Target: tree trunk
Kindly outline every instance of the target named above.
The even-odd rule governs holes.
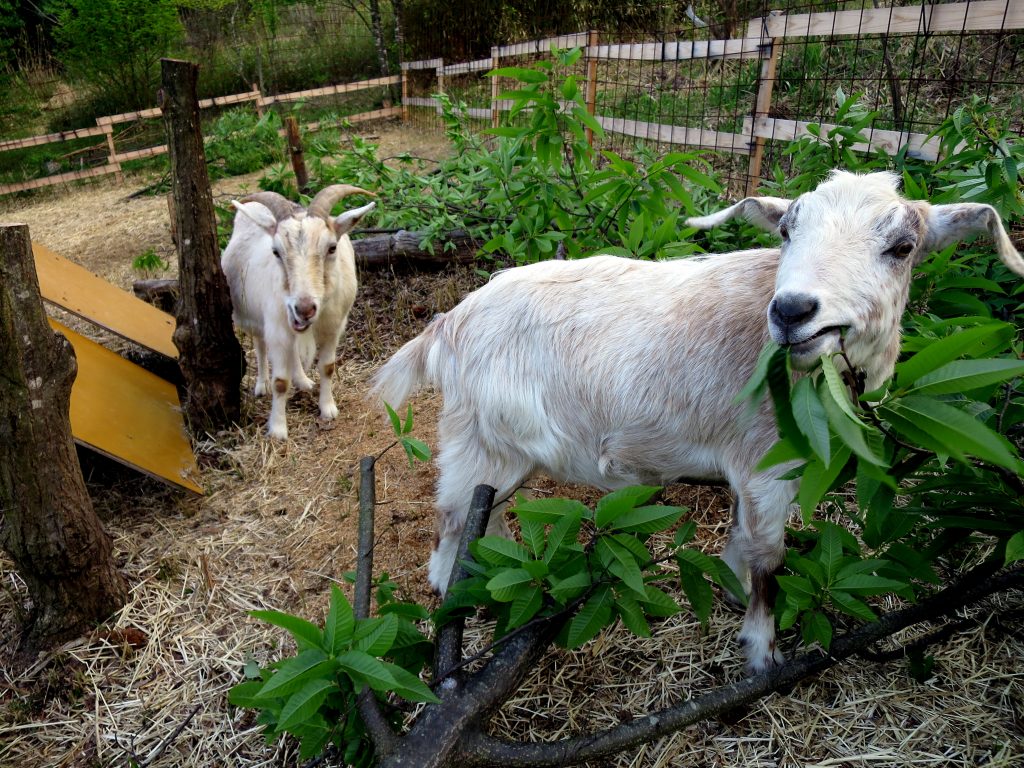
[[[32,598],[32,610],[22,636],[21,648],[27,655],[67,640],[106,618],[122,607],[127,595],[127,584],[114,566],[111,541],[96,516],[83,479],[70,428],[70,391],[77,372],[77,362],[68,339],[49,328],[39,293],[28,228],[23,225],[1,225],[0,230],[0,372],[0,509],[4,510],[0,530],[0,545],[14,560]]]
[[[369,0],[372,32],[374,40],[377,55],[379,72],[381,77],[387,77],[390,73],[390,69],[387,50],[384,39],[379,0]],[[389,95],[385,99],[384,107],[390,107],[392,103],[389,90]]]
[[[162,59],[162,89],[161,103],[169,151],[175,214],[173,228],[178,240],[180,292],[174,341],[179,351],[181,370],[186,383],[184,411],[193,432],[214,432],[238,421],[240,413],[240,384],[244,369],[244,358],[232,325],[230,294],[226,279],[220,267],[215,215],[204,154],[197,95],[198,67],[190,62]]]

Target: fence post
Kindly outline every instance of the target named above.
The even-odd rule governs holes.
[[[499,127],[499,113],[498,96],[500,92],[499,83],[499,79],[496,75],[491,77],[491,117],[492,127]],[[492,69],[498,69],[500,65],[499,47],[495,46],[491,48],[492,62]]]
[[[438,83],[438,93],[445,94],[444,58],[438,58],[435,72]],[[439,115],[444,110],[439,102],[436,109]]]
[[[254,99],[258,116],[262,117],[264,113],[264,107],[263,98],[258,83],[254,83],[252,87],[252,92],[254,96]]]
[[[107,162],[115,168],[115,178],[118,184],[123,183],[124,179],[120,164],[117,160],[117,154],[113,134],[113,126],[108,117],[98,117],[96,120],[97,125],[103,128],[108,148],[109,157]]]
[[[298,122],[294,115],[288,115],[285,120],[286,135],[291,162],[296,178],[297,186],[300,192],[308,193],[308,187],[309,179],[304,160],[304,154]]]
[[[778,38],[771,38],[766,42],[770,47],[770,55],[762,61],[752,123],[752,132],[756,130],[758,117],[767,117],[770,110],[778,60],[781,48]],[[746,196],[755,195],[759,182],[766,138],[759,136],[753,138],[747,176]],[[778,11],[771,11],[769,16],[779,16],[783,14]],[[762,41],[764,38],[766,25],[762,25]]]
[[[597,57],[590,55],[590,50],[597,47],[599,40],[599,34],[597,30],[589,30],[588,35],[587,52],[585,56],[587,81],[586,90],[586,107],[589,114],[593,117],[596,113],[597,73]],[[593,146],[593,132],[591,128],[586,127],[586,136],[588,144]]]
[[[407,122],[409,118],[409,112],[407,103],[409,86],[409,78],[408,69],[405,63],[401,62],[401,82],[402,104],[402,118],[403,122]]]

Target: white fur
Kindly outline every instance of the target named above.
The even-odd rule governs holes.
[[[357,292],[354,252],[347,231],[374,206],[374,202],[334,218],[309,214],[297,206],[292,210],[278,206],[280,219],[263,202],[233,202],[237,210],[231,238],[220,259],[230,287],[235,325],[253,337],[257,369],[254,392],[258,397],[271,391],[273,399],[266,432],[273,438],[287,438],[286,406],[291,387],[310,392],[314,382],[305,374],[316,358],[320,376],[319,405],[321,419],[332,420],[339,414],[330,384],[338,345]],[[279,203],[290,205],[282,197]]]
[[[744,583],[753,586],[741,636],[751,669],[761,671],[780,662],[769,604],[773,573],[784,557],[784,529],[797,483],[778,479],[784,467],[758,473],[752,469],[777,437],[772,409],[765,401],[754,411],[736,400],[768,338],[799,345],[806,364],[838,345],[838,333],[812,338],[821,329],[842,325],[851,362],[866,373],[869,387],[881,382],[893,372],[912,265],[950,237],[955,228],[932,225],[940,208],[902,200],[891,174],[858,177],[839,172],[793,206],[783,199],[749,200],[696,223],[715,224],[739,215],[773,229],[783,219],[792,231],[784,248],[746,251],[656,264],[604,256],[577,261],[553,261],[507,270],[433,322],[375,374],[375,393],[397,408],[421,382],[433,383],[445,396],[439,427],[437,502],[439,543],[430,560],[429,578],[436,590],[445,590],[474,485],[487,482],[504,499],[535,471],[609,490],[637,483],[666,483],[682,478],[726,479],[736,495],[735,524],[724,557]],[[820,307],[806,322],[785,324],[768,311],[773,302],[792,294],[812,294]],[[885,255],[893,237],[915,237],[918,246],[910,259]],[[1001,246],[1000,255],[1023,276],[1024,262]],[[975,215],[960,206],[958,220]],[[995,226],[983,211],[985,232]]]

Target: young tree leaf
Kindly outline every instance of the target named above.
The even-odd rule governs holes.
[[[300,650],[315,648],[323,650],[323,634],[317,626],[308,621],[292,615],[272,610],[256,610],[250,611],[250,615],[273,625],[286,629],[294,638]]]
[[[285,661],[258,693],[258,697],[262,699],[285,696],[300,688],[307,680],[317,677],[329,672],[332,666],[331,662],[320,649],[311,649],[301,652],[296,656]]]
[[[856,417],[850,418],[850,405],[842,390],[840,390],[841,402],[837,402],[830,386],[826,384],[827,378],[818,385],[820,399],[829,418],[829,422],[837,435],[843,442],[847,446],[860,457],[879,466],[886,466],[885,461],[872,450],[866,438],[865,432],[868,428]]]
[[[420,678],[398,665],[388,662],[381,662],[382,666],[395,682],[391,690],[396,694],[409,701],[431,703],[440,703],[440,700]]]
[[[907,388],[923,376],[960,357],[979,357],[998,352],[1015,336],[1015,330],[1011,324],[999,322],[992,322],[986,324],[960,330],[934,342],[922,349],[906,361],[896,365],[897,383],[900,388]]]
[[[815,642],[819,643],[826,651],[830,646],[833,633],[832,625],[826,616],[818,611],[812,611],[802,619],[801,626],[803,640],[805,645],[810,645]]]
[[[340,669],[348,673],[357,686],[364,684],[377,691],[388,691],[395,687],[396,681],[384,663],[370,654],[360,650],[353,650],[345,653],[337,658],[337,664]]]
[[[514,628],[526,623],[536,615],[543,605],[543,590],[537,586],[533,586],[521,590],[512,601],[509,611],[508,620],[508,627]]]
[[[387,614],[381,617],[357,620],[352,639],[352,645],[355,650],[361,651],[373,656],[381,656],[388,652],[392,647],[398,632],[398,617],[392,614]]]
[[[829,424],[827,416],[810,377],[806,375],[794,384],[792,396],[792,411],[798,428],[807,438],[812,449],[824,466],[829,466],[831,457]]]
[[[1024,531],[1019,531],[1012,536],[1007,543],[1005,555],[1005,566],[1020,560],[1024,560]]]
[[[650,500],[662,488],[653,486],[632,486],[613,491],[600,499],[597,504],[595,512],[595,523],[600,528],[607,527],[621,515],[633,509],[639,504],[643,504]]]
[[[531,554],[527,548],[517,542],[498,536],[485,536],[475,542],[473,553],[477,560],[491,565],[502,566],[514,566],[531,559]]]
[[[501,571],[488,581],[486,586],[493,599],[500,602],[511,602],[522,592],[522,588],[530,585],[533,581],[532,575],[522,568],[516,568]]]
[[[324,636],[324,650],[330,655],[336,655],[349,644],[352,638],[355,621],[353,609],[342,591],[336,584],[332,584],[329,610],[325,621]]]
[[[614,600],[611,588],[606,585],[602,585],[591,595],[570,622],[567,639],[567,647],[572,648],[577,648],[587,642],[611,622]]]
[[[606,536],[598,540],[595,550],[602,561],[611,572],[623,581],[625,585],[642,597],[645,596],[645,586],[638,562],[633,554],[617,542],[609,540]]]
[[[617,517],[611,525],[612,529],[621,531],[646,534],[654,533],[670,527],[685,513],[689,511],[686,507],[662,506],[657,505],[637,507]]]
[[[1024,375],[1024,361],[1001,358],[973,360],[958,360],[948,363],[916,380],[910,393],[938,395],[965,392],[1003,382]]]
[[[615,606],[620,618],[625,626],[634,634],[641,637],[651,637],[651,631],[642,609],[636,599],[630,592],[617,592],[615,598]]]
[[[875,612],[864,602],[846,592],[836,590],[829,593],[833,604],[842,611],[847,614],[865,621],[873,621],[877,619]]]
[[[578,597],[591,585],[591,578],[588,572],[580,571],[562,579],[548,579],[551,586],[548,592],[551,597],[563,605]]]
[[[291,730],[311,717],[319,708],[328,694],[337,689],[337,685],[330,679],[319,678],[308,681],[298,690],[289,697],[282,710],[278,723],[278,730]]]

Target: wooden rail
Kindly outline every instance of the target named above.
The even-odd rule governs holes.
[[[166,154],[168,150],[166,144],[122,152],[117,151],[114,133],[114,125],[162,117],[159,107],[95,118],[97,126],[0,142],[0,151],[10,151],[48,144],[98,136],[106,137],[108,159],[105,165],[57,174],[17,183],[0,184],[0,195],[41,188],[46,186],[114,174],[120,175],[123,162]],[[351,83],[347,83],[273,96],[263,96],[255,85],[252,91],[200,100],[199,105],[202,109],[254,102],[261,115],[265,107],[275,104],[347,93],[370,88],[383,87],[401,82],[401,74]],[[391,107],[346,116],[342,118],[352,123],[395,117],[402,114],[402,107]],[[305,132],[313,132],[329,126],[325,123],[316,122],[302,127]],[[278,133],[285,135],[282,128]]]

